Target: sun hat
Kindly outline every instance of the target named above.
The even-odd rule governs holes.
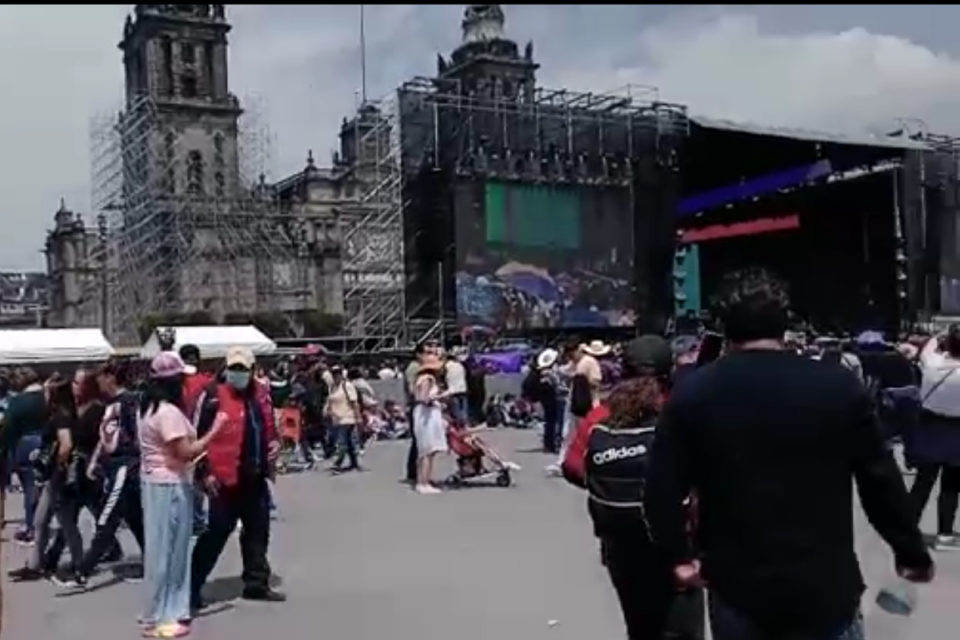
[[[592,340],[591,342],[579,345],[581,350],[588,355],[595,357],[602,357],[608,355],[612,348],[601,340]]]
[[[555,364],[559,356],[559,352],[557,350],[550,348],[546,348],[537,356],[536,363],[536,368],[541,369],[549,368]]]

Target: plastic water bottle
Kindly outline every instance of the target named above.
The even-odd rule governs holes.
[[[902,578],[899,578],[880,589],[877,595],[876,602],[879,607],[890,614],[902,616],[910,616],[916,607],[918,598],[918,590],[916,584]]]

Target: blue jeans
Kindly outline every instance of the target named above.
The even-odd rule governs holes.
[[[468,426],[468,407],[467,396],[464,392],[450,397],[449,406],[449,411],[454,421],[463,426]]]
[[[174,483],[159,483],[142,481],[142,493],[145,543],[144,554],[144,581],[146,589],[146,606],[143,619],[146,623],[158,625],[175,623],[190,618],[190,592],[191,580],[190,545],[193,523],[194,503],[192,482]]]
[[[336,452],[335,456],[334,466],[338,468],[342,466],[345,457],[349,457],[351,469],[359,466],[357,454],[357,430],[356,425],[332,425],[334,443]]]
[[[23,492],[25,527],[28,532],[34,533],[34,520],[39,498],[39,493],[36,483],[36,471],[30,458],[34,451],[38,451],[42,444],[41,436],[37,434],[29,434],[21,437],[14,450],[14,470],[20,482]]]
[[[851,621],[840,626],[837,630],[824,634],[805,634],[789,633],[789,629],[773,633],[761,629],[750,617],[734,609],[718,598],[714,592],[710,592],[708,605],[712,635],[714,640],[779,640],[788,638],[792,640],[864,640],[865,636],[862,617],[858,611]]]

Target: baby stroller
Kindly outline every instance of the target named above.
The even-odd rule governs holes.
[[[283,474],[307,470],[313,468],[313,462],[305,457],[303,453],[302,430],[302,419],[300,410],[295,407],[285,407],[275,412],[281,440],[281,450],[276,465],[277,474]]]
[[[448,486],[456,487],[479,482],[494,481],[497,486],[508,487],[512,484],[511,472],[519,469],[518,465],[505,460],[476,434],[476,430],[456,427],[453,423],[449,423],[446,431],[448,446],[457,458],[457,471],[447,478],[445,482]]]

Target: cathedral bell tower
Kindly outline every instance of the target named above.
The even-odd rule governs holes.
[[[462,31],[461,45],[453,52],[449,61],[438,55],[438,77],[459,80],[462,94],[482,99],[515,100],[526,102],[532,101],[535,87],[535,74],[539,65],[533,61],[533,42],[527,44],[521,57],[517,43],[506,37],[504,28],[505,18],[500,4],[487,5],[467,5],[461,25]]]
[[[155,148],[164,149],[169,165],[171,194],[201,196],[228,197],[238,189],[237,122],[242,112],[238,100],[228,90],[227,35],[232,27],[226,21],[224,5],[149,5],[137,4],[132,17],[127,17],[119,47],[123,51],[127,109],[131,110],[136,103],[146,97],[156,106],[160,139],[153,141]]]

